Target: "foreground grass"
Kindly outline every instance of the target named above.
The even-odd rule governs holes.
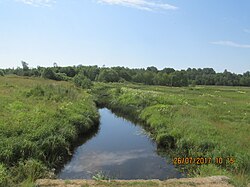
[[[105,84],[97,83],[93,91],[96,95],[99,105],[105,106],[134,120],[142,122],[152,132],[152,136],[161,148],[167,149],[171,156],[184,158],[189,157],[195,158],[200,157],[211,158],[211,163],[207,164],[176,164],[181,168],[187,169],[188,174],[192,176],[228,175],[233,179],[233,183],[237,186],[244,186],[249,182],[250,170],[250,89],[239,87],[203,87],[175,88],[155,86],[148,86],[128,84]],[[216,158],[222,158],[222,163],[216,164]]]
[[[19,183],[28,184],[38,178],[47,177],[51,177],[53,173],[50,169],[55,168],[64,163],[66,157],[70,155],[74,144],[80,133],[85,133],[98,123],[99,117],[97,110],[91,96],[84,91],[76,88],[69,83],[65,82],[59,82],[35,78],[11,77],[0,77],[0,156],[0,186],[13,186]]]

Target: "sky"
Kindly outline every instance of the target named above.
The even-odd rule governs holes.
[[[21,61],[26,61],[30,67],[43,66],[47,67],[52,66],[55,62],[60,66],[84,65],[113,66],[121,66],[133,68],[145,68],[149,66],[154,66],[160,69],[171,67],[176,69],[199,68],[212,67],[218,72],[222,72],[226,69],[231,72],[242,73],[250,70],[250,0],[244,0],[148,0],[0,0],[0,68],[21,67]]]

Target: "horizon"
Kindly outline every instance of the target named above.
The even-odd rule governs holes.
[[[39,66],[39,65],[36,67],[30,67],[28,63],[27,64],[29,69],[37,69],[38,67],[45,68],[50,68],[63,67],[61,68],[68,67],[73,67],[84,66],[82,67],[97,66],[99,68],[114,68],[119,67],[133,69],[142,69],[147,70],[148,67],[154,67],[156,66],[140,67],[134,67],[118,66],[104,66],[106,65],[101,66],[96,64],[92,65],[83,64],[73,65],[67,66],[69,65],[63,66],[61,66],[57,64],[57,66]],[[214,68],[210,67],[201,67],[203,68],[195,67],[189,67],[185,69],[177,69],[172,67],[168,67],[158,68],[156,67],[158,71],[162,71],[165,68],[172,68],[176,71],[186,71],[190,68],[191,69],[197,69],[195,70],[202,69],[210,68],[212,69],[217,73],[224,73],[222,72],[227,71],[231,73],[239,75],[239,74],[243,75],[245,73],[250,71],[248,70],[247,70],[241,73],[239,73],[227,70],[227,69],[222,70],[224,71],[216,71]],[[1,68],[4,70],[5,69],[15,69],[19,68],[24,69],[20,66],[16,66],[18,67],[5,68]]]
[[[21,61],[27,62],[30,67],[52,67],[55,62],[60,66],[89,66],[93,65],[111,67],[146,68],[152,66],[162,69],[168,67],[178,70],[190,68],[212,68],[217,72],[229,71],[237,74],[241,74],[250,70],[250,11],[250,1],[242,0],[238,2],[231,0],[223,0],[219,2],[214,0],[201,2],[194,0],[188,2],[181,0],[161,0],[157,1],[147,0],[87,0],[83,2],[78,1],[34,0],[1,0],[0,5],[0,69],[21,67]]]

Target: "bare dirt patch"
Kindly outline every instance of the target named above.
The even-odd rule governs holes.
[[[224,176],[211,176],[213,177],[197,178],[189,178],[175,179],[171,179],[163,181],[157,180],[117,180],[105,181],[83,180],[57,180],[43,179],[37,180],[36,185],[38,187],[120,187],[129,187],[133,186],[138,187],[233,187],[233,185],[229,184],[229,178]]]

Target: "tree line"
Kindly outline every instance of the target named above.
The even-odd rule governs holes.
[[[153,85],[172,86],[179,87],[177,86],[200,85],[211,85],[234,86],[250,86],[250,72],[248,71],[242,74],[238,74],[230,72],[226,70],[222,73],[218,73],[212,68],[189,68],[186,70],[176,70],[172,68],[167,67],[161,70],[159,70],[153,66],[145,68],[135,68],[137,69],[122,67],[109,67],[87,66],[80,65],[76,66],[60,67],[55,64],[54,63],[54,67],[45,67],[29,68],[26,62],[22,61],[22,68],[16,68],[0,69],[0,76],[3,76],[7,74],[15,74],[19,76],[27,76],[42,77],[59,81],[64,80],[64,81],[73,80],[77,86],[90,87],[93,81],[108,82],[129,82],[140,83],[148,85]]]

